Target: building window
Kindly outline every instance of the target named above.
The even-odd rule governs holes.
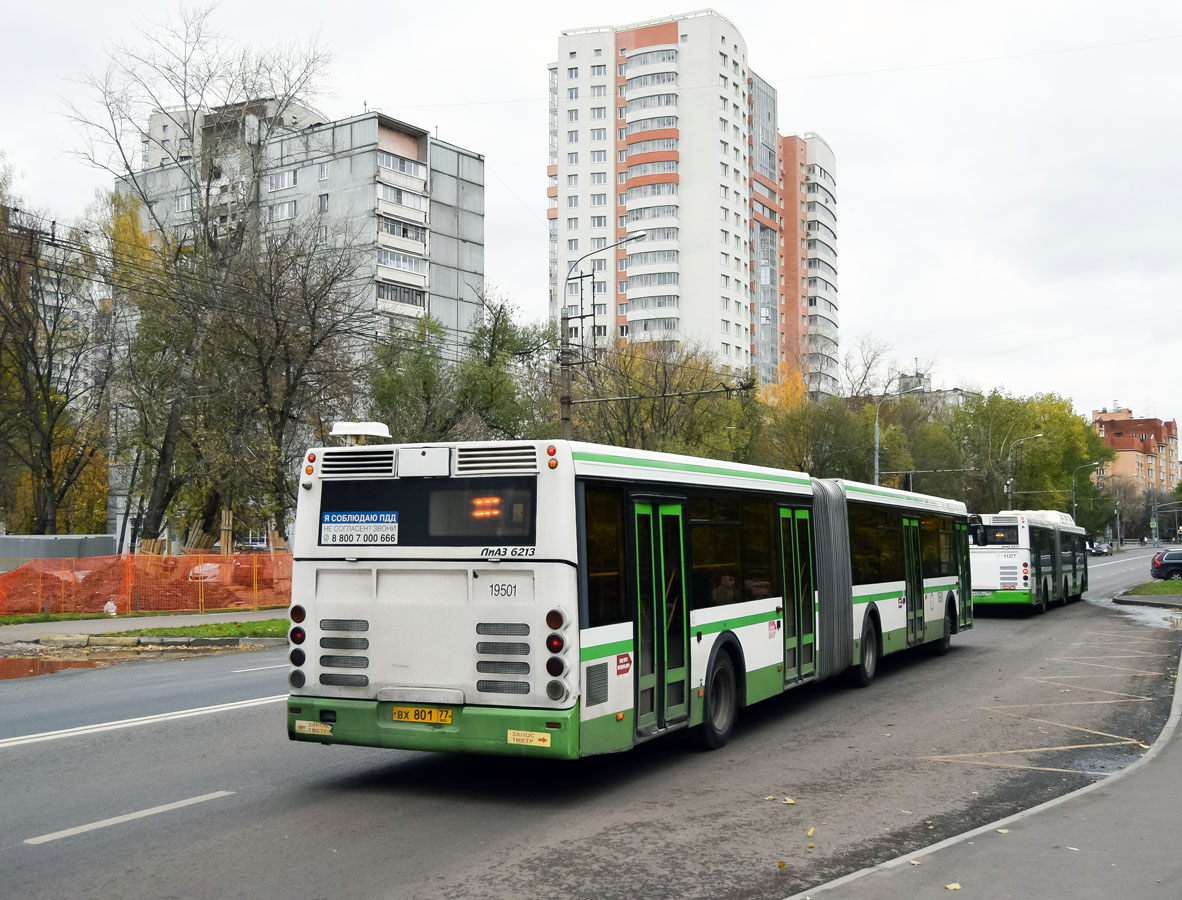
[[[599,163],[606,162],[606,158],[607,150],[592,150],[590,153],[590,163]]]
[[[568,208],[577,208],[579,199],[577,195],[570,195],[567,197],[568,203]]]
[[[592,206],[606,206],[606,198],[608,196],[604,193],[596,193],[591,195],[591,200]]]
[[[578,100],[578,87],[569,87],[568,90],[568,100]]]
[[[601,142],[606,141],[606,128],[593,128],[591,131],[591,140],[594,142]]]
[[[578,183],[578,174],[569,174],[567,177],[567,187],[577,187]]]
[[[594,77],[606,76],[606,65],[600,64],[600,65],[591,65],[591,76]]]
[[[380,282],[377,285],[377,299],[397,302],[419,307],[425,307],[425,291],[407,286]]]
[[[422,195],[386,184],[378,183],[378,199],[423,211],[427,208],[426,198]]]
[[[602,237],[593,237],[591,240],[591,250],[598,250],[606,248],[606,238]]]
[[[573,108],[568,110],[568,122],[578,122],[578,113],[579,112],[577,108]]]
[[[175,206],[174,208],[176,212],[183,212],[190,211],[193,206],[193,199],[192,194],[187,193],[179,195],[175,198]]]
[[[606,85],[591,85],[591,98],[601,98],[606,96]]]
[[[577,165],[579,161],[579,156],[578,152],[568,152],[568,165]]]
[[[274,222],[286,220],[295,218],[297,211],[297,202],[294,200],[272,205],[269,209],[269,221]]]
[[[327,212],[329,208],[329,195],[327,193],[318,195],[318,212],[323,213]]]
[[[327,240],[328,233],[328,229],[326,225],[321,225],[318,229],[318,241],[323,242]]]
[[[268,176],[268,191],[274,191],[280,190],[296,186],[298,181],[298,170],[293,169],[288,171],[278,173]]]
[[[579,139],[579,132],[576,130],[569,130],[567,139],[569,143],[577,143]]]
[[[567,219],[567,230],[577,230],[579,226],[579,219],[576,217],[571,217]]]
[[[426,276],[428,268],[427,260],[409,254],[383,248],[379,248],[378,259],[378,264],[384,266]]]
[[[568,251],[574,252],[578,252],[578,239],[568,239]]]
[[[328,179],[328,174],[329,164],[326,162],[321,162],[318,167],[318,180],[323,181]]]
[[[592,216],[590,222],[590,227],[595,228],[607,228],[607,220],[606,216]]]
[[[606,107],[593,107],[591,110],[592,119],[606,119]]]
[[[385,151],[378,150],[378,166],[389,169],[417,178],[426,179],[426,165]]]
[[[569,67],[567,71],[568,73],[568,79],[577,79],[579,72],[578,67]]]
[[[379,231],[392,236],[416,241],[422,243],[426,241],[427,230],[421,225],[416,224],[384,216],[379,216],[378,223]]]

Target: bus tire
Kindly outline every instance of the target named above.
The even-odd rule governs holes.
[[[1040,599],[1038,605],[1037,603],[1034,609],[1036,614],[1041,615],[1046,613],[1048,608],[1048,590],[1045,581],[1040,590],[1039,595]]]
[[[879,658],[881,650],[879,640],[879,629],[873,616],[867,615],[864,622],[861,643],[861,655],[859,663],[850,669],[850,679],[852,684],[857,687],[868,687],[873,681],[877,672]]]
[[[731,654],[724,649],[717,653],[705,683],[703,720],[699,735],[699,742],[704,749],[714,750],[723,747],[730,738],[738,717],[739,695],[735,667]]]
[[[947,654],[950,648],[956,620],[955,615],[955,605],[950,599],[946,603],[945,629],[944,634],[941,639],[933,644],[931,649],[934,655],[939,656],[943,656]]]

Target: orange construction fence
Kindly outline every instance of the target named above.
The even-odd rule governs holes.
[[[119,614],[152,611],[201,611],[221,609],[285,606],[290,604],[292,557],[288,552],[226,555],[200,554],[177,556],[126,554],[121,556],[32,560],[0,576],[0,615],[100,612]]]

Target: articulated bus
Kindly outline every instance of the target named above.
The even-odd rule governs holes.
[[[301,471],[293,550],[288,732],[294,741],[567,758],[622,751],[667,732],[696,727],[699,741],[711,749],[727,742],[741,708],[794,687],[844,673],[863,686],[873,679],[881,656],[926,644],[937,655],[947,651],[952,634],[973,624],[966,508],[960,502],[770,468],[582,443],[555,441],[328,447],[310,450]]]
[[[1088,580],[1085,532],[1067,513],[1047,510],[1011,511],[973,517],[971,557],[973,598],[975,604],[1026,604],[1042,614],[1051,602],[1065,603],[1069,600],[1078,600],[1088,588]]]

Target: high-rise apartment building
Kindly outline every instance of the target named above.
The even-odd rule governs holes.
[[[1116,452],[1116,459],[1106,466],[1095,471],[1094,478],[1127,478],[1142,491],[1159,494],[1171,494],[1182,480],[1182,461],[1179,456],[1179,439],[1177,421],[1154,418],[1133,418],[1131,410],[1114,405],[1111,411],[1107,408],[1092,412],[1092,427],[1103,439],[1105,444]]]
[[[831,149],[819,136],[781,137],[776,89],[750,70],[744,38],[730,21],[710,10],[623,26],[563,31],[558,40],[558,60],[550,66],[549,224],[550,314],[557,319],[565,310],[572,318],[571,337],[579,342],[668,341],[705,347],[723,366],[755,372],[763,383],[777,382],[781,371],[799,371],[813,392],[835,393],[837,336],[835,163]],[[810,327],[815,327],[825,343],[810,342]],[[643,231],[644,241],[627,239]]]
[[[373,312],[402,324],[428,314],[443,323],[453,343],[462,344],[481,316],[484,273],[484,157],[433,137],[428,131],[373,111],[331,122],[311,108],[292,106],[281,114],[270,108],[271,100],[251,104],[186,114],[173,110],[156,110],[144,131],[138,180],[149,197],[158,198],[157,209],[167,227],[182,235],[194,217],[194,205],[208,201],[219,226],[231,227],[249,204],[257,206],[264,224],[298,220],[315,223],[325,240],[347,232],[370,258],[361,268],[359,289],[372,300]],[[210,134],[225,127],[247,136],[265,134],[265,159],[256,193],[246,190],[229,175],[214,180],[209,201],[193,193],[192,185],[206,181],[189,168],[215,164],[201,158],[203,144],[211,144]],[[234,142],[221,140],[219,153],[224,155]]]

